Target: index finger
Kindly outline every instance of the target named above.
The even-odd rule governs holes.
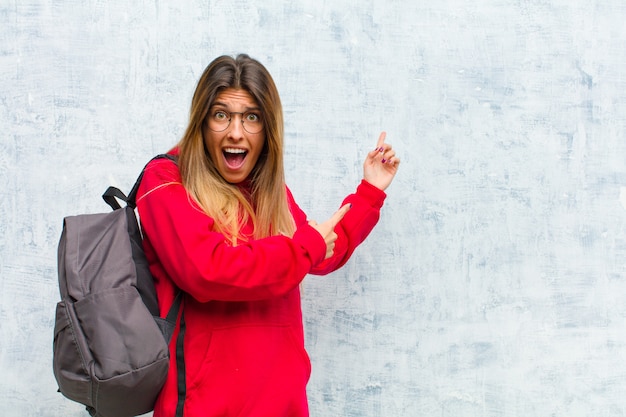
[[[350,210],[352,204],[348,203],[343,206],[333,214],[331,218],[329,219],[333,227],[333,228],[342,220],[346,213]]]
[[[386,136],[386,132],[384,130],[379,136],[378,141],[376,147],[376,149],[382,148],[382,147],[384,144]]]

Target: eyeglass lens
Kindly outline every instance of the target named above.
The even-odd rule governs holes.
[[[249,133],[258,133],[263,129],[263,124],[259,115],[253,112],[247,112],[243,113],[239,112],[228,112],[224,110],[219,110],[211,113],[209,117],[209,128],[214,131],[221,132],[227,129],[235,115],[240,115],[243,128]]]

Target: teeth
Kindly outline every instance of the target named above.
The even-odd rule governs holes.
[[[228,153],[239,154],[247,152],[243,149],[235,148],[226,148],[225,147],[224,152]]]

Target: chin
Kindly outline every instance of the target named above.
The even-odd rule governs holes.
[[[248,176],[238,176],[226,175],[222,175],[225,181],[231,184],[238,184],[245,181],[247,177]]]

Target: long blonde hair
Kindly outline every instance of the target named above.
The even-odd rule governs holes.
[[[220,56],[209,64],[200,78],[192,100],[189,124],[184,135],[178,145],[180,151],[178,164],[184,186],[206,214],[215,220],[215,230],[224,234],[233,244],[246,239],[241,233],[242,226],[251,219],[254,227],[254,239],[280,234],[293,235],[295,227],[287,201],[283,161],[283,120],[282,107],[277,89],[270,74],[262,64],[243,53],[235,57]],[[247,199],[236,184],[231,184],[224,180],[209,157],[203,136],[203,127],[209,110],[219,92],[227,88],[243,89],[253,97],[261,109],[265,138],[263,150],[251,174],[251,200]]]

